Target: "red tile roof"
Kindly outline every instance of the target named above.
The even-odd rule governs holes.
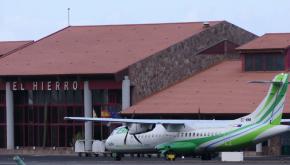
[[[193,76],[179,83],[153,95],[141,101],[123,112],[125,114],[135,112],[137,114],[175,114],[179,113],[184,114],[196,113],[200,112],[205,114],[210,113],[222,114],[225,113],[229,114],[234,113],[249,113],[255,110],[255,109],[264,97],[266,95],[269,85],[265,84],[251,84],[246,82],[253,80],[271,80],[278,72],[241,72],[241,61],[225,61]],[[290,113],[290,102],[288,98],[284,112]],[[288,97],[290,97],[290,91],[288,91]]]
[[[193,22],[191,23],[176,23],[154,24],[120,25],[90,26],[72,26],[59,31],[38,41],[22,50],[14,53],[8,56],[0,61],[0,75],[52,75],[56,74],[60,75],[65,74],[91,74],[114,73],[126,68],[128,66],[172,45],[204,30],[202,22]],[[221,22],[209,22],[211,27]]]
[[[15,50],[20,49],[18,48],[22,48],[28,45],[29,44],[30,44],[34,41],[0,41],[0,56],[2,56],[14,51]]]
[[[249,42],[237,48],[239,50],[252,50],[271,49],[287,49],[290,45],[290,33],[268,33],[264,35]]]

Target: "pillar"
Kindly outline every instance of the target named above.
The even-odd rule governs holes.
[[[91,118],[93,113],[92,104],[92,94],[90,89],[89,88],[89,83],[90,82],[86,81],[84,83],[84,116],[87,117]],[[92,132],[93,126],[92,121],[86,121],[85,124],[85,151],[91,151],[92,149]]]
[[[14,149],[14,109],[13,104],[14,106],[13,99],[13,91],[11,90],[10,83],[8,82],[6,82],[6,120],[7,132],[7,149],[10,150]]]
[[[122,84],[122,110],[123,110],[130,107],[130,81],[128,77],[129,76],[125,76],[123,81]]]
[[[262,143],[258,143],[257,145],[256,143],[256,155],[262,155]]]

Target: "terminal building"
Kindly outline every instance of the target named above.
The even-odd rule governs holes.
[[[256,35],[226,21],[151,24],[88,26],[70,26],[34,42],[10,51],[0,58],[0,147],[8,149],[34,147],[72,147],[76,139],[105,139],[115,126],[98,123],[70,121],[62,120],[65,116],[108,117],[129,117],[133,115],[139,118],[178,118],[231,119],[252,112],[266,93],[268,87],[247,84],[247,80],[264,79],[271,79],[277,72],[288,71],[289,48],[283,44],[269,48],[273,44],[263,37],[270,35],[270,41],[286,42],[275,34],[268,34],[259,38]],[[255,47],[256,42],[265,43],[265,47]],[[290,114],[289,105],[288,101],[285,110],[286,115]],[[276,143],[282,143],[279,138]],[[89,149],[89,142],[85,147]]]

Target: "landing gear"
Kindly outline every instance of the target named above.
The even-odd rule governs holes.
[[[212,158],[210,153],[206,153],[202,155],[201,156],[201,160],[211,160],[211,158]]]
[[[169,152],[165,154],[165,156],[166,160],[173,161],[176,159],[176,154],[172,153],[173,152]]]

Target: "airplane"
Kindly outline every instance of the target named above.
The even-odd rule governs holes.
[[[122,155],[125,153],[160,153],[164,155],[167,160],[175,160],[176,156],[196,155],[200,155],[202,160],[210,160],[213,154],[222,151],[238,151],[247,146],[260,143],[274,136],[290,131],[290,126],[281,124],[281,122],[290,122],[290,119],[281,119],[285,101],[286,94],[288,87],[288,73],[282,73],[275,76],[272,81],[251,81],[251,83],[269,83],[270,87],[266,96],[258,106],[255,111],[243,117],[233,120],[181,120],[159,119],[139,119],[105,118],[70,117],[65,117],[65,119],[70,120],[90,121],[99,122],[120,123],[124,125],[113,130],[105,142],[105,148],[110,151],[115,160],[121,160]]]

